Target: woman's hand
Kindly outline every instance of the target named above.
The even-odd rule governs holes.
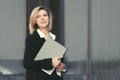
[[[58,57],[52,58],[52,64],[55,69],[58,65],[62,64],[61,63],[61,58],[63,58],[63,55],[62,57]]]
[[[56,68],[57,71],[59,72],[63,71],[66,67],[67,66],[63,63],[60,63]]]

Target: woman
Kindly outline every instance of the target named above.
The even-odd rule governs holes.
[[[50,32],[52,28],[52,15],[50,11],[50,10],[43,6],[39,6],[35,8],[34,8],[31,14],[30,19],[29,25],[30,35],[26,38],[25,49],[24,62],[24,66],[26,70],[26,80],[63,80],[61,74],[61,72],[65,69],[66,65],[60,60],[64,57],[63,56],[59,56],[54,58],[51,58],[40,60],[35,61],[34,59],[44,43],[47,38],[50,37],[55,40],[56,36]]]

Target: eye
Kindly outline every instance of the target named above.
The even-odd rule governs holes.
[[[49,16],[46,14],[42,15],[45,16]]]
[[[39,15],[35,18],[39,18],[41,16]]]

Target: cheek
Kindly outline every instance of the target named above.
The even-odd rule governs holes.
[[[38,20],[36,20],[36,23],[39,24],[41,22]]]
[[[36,22],[37,26],[40,26],[40,24],[37,20]]]
[[[50,19],[48,17],[48,25],[50,23]]]

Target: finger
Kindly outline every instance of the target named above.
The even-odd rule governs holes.
[[[60,60],[64,57],[62,56],[57,58],[59,59],[57,60]]]

